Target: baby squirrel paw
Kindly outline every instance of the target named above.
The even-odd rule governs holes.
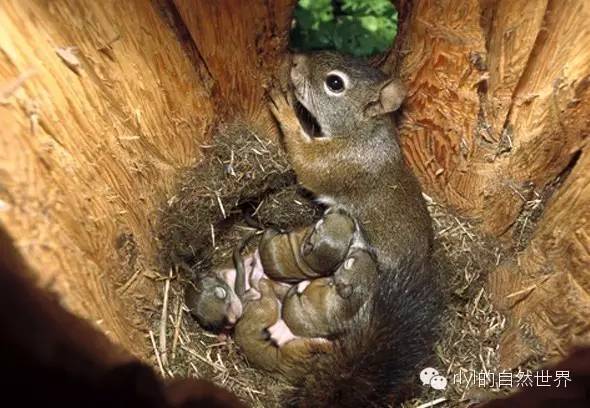
[[[245,293],[243,297],[244,297],[244,302],[255,301],[259,300],[263,297],[262,296],[260,292],[252,288],[249,288]]]
[[[269,107],[273,115],[278,122],[284,134],[288,136],[300,133],[300,125],[291,102],[290,94],[287,94],[277,88],[270,89],[269,96],[270,102]]]
[[[296,337],[291,331],[284,321],[285,320],[279,319],[276,323],[266,329],[270,335],[271,342],[275,344],[279,348],[288,342],[295,339]]]

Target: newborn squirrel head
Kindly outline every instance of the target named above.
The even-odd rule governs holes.
[[[213,332],[221,332],[233,327],[242,314],[242,303],[229,283],[217,276],[203,276],[196,281],[189,284],[185,289],[185,302],[189,309],[191,314],[197,321],[200,326],[206,330]]]
[[[390,78],[379,70],[370,66],[363,60],[330,51],[319,51],[306,54],[297,54],[293,56],[290,75],[296,101],[295,107],[303,129],[311,137],[346,138],[363,137],[367,127],[371,127],[377,120],[399,108],[405,96],[405,88],[398,79]]]

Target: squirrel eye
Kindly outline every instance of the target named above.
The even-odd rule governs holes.
[[[335,93],[340,93],[344,91],[345,85],[343,78],[335,74],[331,74],[326,77],[325,83],[329,90]]]
[[[224,288],[220,287],[216,287],[214,290],[214,293],[215,297],[221,300],[225,299],[226,297],[226,292]]]

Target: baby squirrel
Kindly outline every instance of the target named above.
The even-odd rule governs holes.
[[[355,220],[342,211],[333,211],[328,213],[312,227],[303,228],[287,233],[280,234],[276,232],[266,233],[259,246],[260,257],[265,273],[270,279],[298,284],[292,286],[286,294],[280,294],[282,304],[280,318],[277,324],[268,328],[271,340],[279,347],[297,337],[306,337],[331,339],[337,337],[342,329],[342,322],[346,321],[359,311],[369,297],[368,286],[375,278],[377,272],[376,263],[371,253],[364,249]]]
[[[322,51],[308,54],[294,54],[290,74],[291,95],[275,89],[270,94],[270,109],[281,127],[285,149],[300,183],[330,208],[343,208],[359,221],[370,249],[376,256],[379,270],[368,289],[372,295],[364,313],[358,313],[345,325],[346,333],[335,342],[332,352],[324,354],[319,360],[305,362],[307,373],[285,403],[290,406],[338,407],[359,406],[385,406],[402,398],[400,387],[416,374],[416,368],[431,354],[441,301],[440,291],[431,268],[431,247],[433,239],[431,221],[421,194],[419,183],[404,162],[391,113],[399,108],[406,92],[399,80],[390,78],[364,61],[332,52]]]
[[[262,279],[258,284],[262,296],[258,299],[252,299],[246,303],[242,317],[237,322],[234,333],[234,339],[251,364],[283,376],[288,381],[297,382],[306,374],[305,367],[301,362],[315,360],[321,355],[332,351],[332,339],[337,338],[345,328],[344,324],[358,313],[363,313],[363,307],[369,298],[369,282],[374,280],[377,272],[376,263],[371,253],[361,247],[351,245],[355,239],[355,222],[349,217],[339,212],[328,214],[314,226],[284,234],[272,234],[266,249],[272,248],[273,252],[288,253],[300,253],[310,244],[306,256],[298,255],[314,265],[333,265],[338,269],[323,269],[328,276],[307,280],[315,271],[307,266],[300,268],[287,257],[271,257],[285,262],[277,269],[288,273],[273,278],[283,279],[286,275],[291,282],[300,281],[285,295],[275,292],[268,279]],[[265,252],[261,244],[259,249],[261,254]],[[308,238],[301,240],[302,235]]]
[[[266,230],[259,244],[259,250],[262,263],[266,275],[272,279],[285,282],[294,283],[299,282],[303,279],[311,279],[331,274],[344,259],[352,243],[356,227],[354,220],[345,214],[333,212],[327,214],[315,224],[312,228],[304,227],[282,235],[278,231],[271,229]]]
[[[269,280],[263,278],[258,285],[261,295],[259,300],[248,302],[245,307],[243,317],[237,322],[234,332],[234,339],[251,364],[255,366],[280,375],[289,380],[297,379],[306,373],[300,361],[308,361],[316,356],[331,350],[332,344],[329,340],[322,339],[301,337],[292,339],[279,348],[269,340],[267,329],[275,324],[281,317],[280,304]]]
[[[354,220],[342,212],[331,212],[312,226],[300,228],[292,232],[281,234],[273,230],[266,230],[255,253],[243,260],[239,254],[250,239],[245,240],[236,249],[231,263],[199,276],[195,282],[188,285],[185,290],[185,302],[193,316],[204,329],[216,332],[231,329],[242,315],[245,302],[260,298],[258,287],[260,280],[270,278],[273,289],[280,301],[290,292],[293,299],[308,298],[296,290],[289,291],[290,283],[298,283],[316,277],[331,275],[343,263],[352,243],[356,229]],[[315,308],[315,313],[320,315],[329,308],[332,315],[337,315],[340,306],[344,307],[348,302],[342,301],[354,291],[359,294],[361,289],[353,289],[356,282],[348,277],[356,269],[350,261],[344,273],[340,273],[323,281],[326,288],[326,299],[315,297],[322,306]],[[297,315],[304,313],[297,302],[290,300],[286,315],[295,322],[303,319]],[[322,327],[308,332],[300,328],[296,335],[307,337],[315,337],[315,331],[328,332],[327,328]],[[309,316],[313,313],[314,309],[307,301],[305,313]],[[319,283],[311,286],[305,293],[311,293],[313,288],[319,287]],[[333,285],[334,293],[329,290]],[[317,289],[313,293],[321,293]],[[316,321],[322,320],[319,316]]]
[[[345,259],[333,275],[302,282],[292,287],[283,298],[282,317],[286,325],[295,336],[334,339],[342,334],[343,324],[353,318],[355,314],[359,312],[370,296],[370,283],[375,280],[377,272],[377,265],[371,253],[361,248],[352,248]]]

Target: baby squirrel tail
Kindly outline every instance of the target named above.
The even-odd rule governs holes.
[[[405,398],[404,391],[412,377],[417,378],[424,362],[432,355],[432,348],[437,332],[437,324],[442,302],[440,289],[427,265],[416,265],[410,260],[394,266],[392,270],[381,272],[376,280],[372,298],[368,303],[366,312],[358,313],[353,322],[346,322],[347,332],[336,343],[334,352],[322,355],[309,363],[307,373],[286,400],[285,405],[291,407],[381,407],[400,403]]]

